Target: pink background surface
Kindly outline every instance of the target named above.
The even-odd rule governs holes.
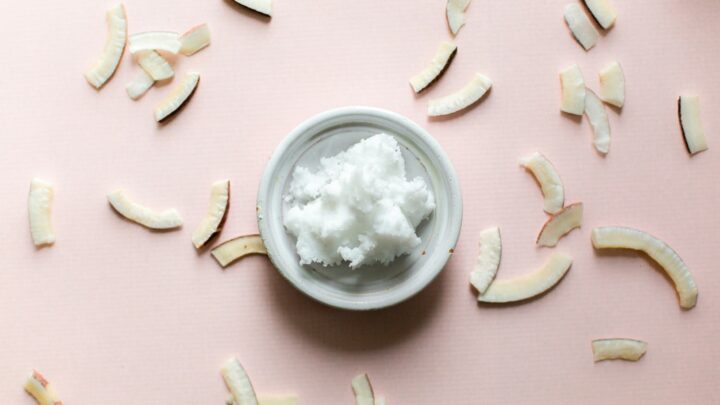
[[[153,106],[178,82],[152,90],[137,103],[128,99],[123,86],[139,70],[126,55],[114,79],[98,93],[81,76],[104,44],[106,2],[70,0],[62,2],[13,2],[0,15],[4,46],[0,130],[2,268],[0,272],[0,403],[31,404],[21,387],[31,368],[43,370],[67,404],[222,404],[228,395],[218,371],[224,358],[239,355],[260,394],[298,393],[302,404],[350,404],[350,378],[365,370],[389,404],[554,403],[719,403],[720,273],[717,268],[720,130],[720,4],[716,1],[614,1],[619,12],[617,25],[587,54],[572,39],[561,16],[567,1],[474,1],[468,10],[468,22],[458,36],[459,53],[445,77],[424,96],[414,97],[406,80],[428,62],[440,41],[448,39],[443,0],[367,1],[275,0],[275,16],[269,23],[222,0],[126,0],[131,32],[184,29],[208,21],[214,39],[210,48],[175,63],[178,76],[192,69],[202,73],[200,88],[185,110],[167,126],[157,126],[152,117]],[[295,290],[262,258],[252,257],[222,272],[208,254],[196,254],[189,236],[206,209],[211,181],[230,177],[234,191],[232,208],[222,239],[256,231],[254,204],[257,185],[269,155],[287,132],[312,114],[343,105],[369,105],[400,112],[424,126],[436,137],[456,166],[464,193],[465,219],[457,252],[440,277],[420,295],[397,307],[373,313],[350,313],[318,305]],[[534,247],[535,234],[546,219],[537,185],[517,164],[518,158],[539,149],[552,160],[564,179],[568,202],[584,201],[586,213],[584,227],[563,239],[557,249],[574,257],[573,269],[553,292],[530,303],[505,307],[478,307],[467,277],[477,253],[477,235],[482,228],[499,224],[505,237],[501,279],[534,270],[552,251]],[[621,113],[608,110],[614,136],[608,158],[595,154],[587,120],[578,121],[559,114],[558,70],[578,62],[590,86],[597,89],[596,71],[617,58],[627,76],[627,104]],[[619,224],[645,229],[672,244],[691,268],[701,291],[697,308],[684,313],[679,307],[672,286],[647,260],[632,254],[595,254],[588,239],[592,226]],[[127,188],[136,199],[154,208],[177,207],[187,222],[180,231],[158,234],[121,220],[106,203],[105,194],[117,187]],[[34,175],[56,184],[55,225],[58,241],[54,247],[36,251],[30,240],[26,210],[27,190]],[[426,101],[461,87],[477,70],[494,79],[493,91],[477,108],[448,120],[427,120]],[[698,94],[711,150],[689,159],[682,141],[675,111],[678,94]],[[611,336],[636,337],[649,341],[649,353],[640,363],[592,362],[590,339]]]

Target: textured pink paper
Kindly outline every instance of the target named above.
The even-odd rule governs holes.
[[[60,2],[11,2],[0,13],[3,48],[0,108],[1,237],[0,296],[0,404],[31,404],[21,385],[34,367],[46,374],[67,404],[222,404],[228,395],[218,372],[223,359],[239,355],[260,394],[296,393],[306,405],[352,404],[350,379],[365,371],[390,404],[707,404],[720,402],[717,385],[720,380],[720,271],[718,267],[720,174],[720,2],[708,0],[614,1],[619,14],[616,26],[587,54],[573,41],[561,13],[567,1],[473,1],[457,40],[459,52],[445,77],[425,94],[416,98],[406,81],[429,61],[439,42],[451,38],[445,23],[443,0],[274,0],[275,17],[268,22],[223,0],[127,0],[130,32],[185,29],[207,21],[213,36],[211,47],[174,65],[178,76],[195,69],[202,74],[199,90],[184,111],[164,127],[153,122],[153,106],[179,81],[154,89],[136,103],[126,96],[124,86],[139,70],[126,55],[114,79],[98,93],[83,80],[82,73],[102,48],[105,32],[104,12],[112,2],[71,0]],[[424,126],[437,138],[455,164],[464,194],[465,221],[455,256],[440,277],[425,292],[395,308],[373,313],[352,313],[328,308],[305,298],[276,273],[264,258],[252,257],[222,272],[209,255],[195,253],[189,237],[206,210],[212,180],[231,178],[234,200],[223,238],[256,231],[254,204],[257,185],[268,157],[285,134],[310,115],[344,105],[369,105],[400,112]],[[574,267],[554,291],[530,303],[506,307],[478,307],[467,280],[477,252],[477,235],[484,226],[500,225],[504,238],[501,279],[536,269],[552,251],[534,247],[535,236],[546,218],[538,188],[516,160],[538,149],[550,157],[565,181],[568,202],[585,202],[585,226],[562,240],[556,250],[574,256]],[[610,154],[602,159],[592,149],[589,123],[560,115],[558,70],[578,62],[590,87],[598,89],[596,72],[612,60],[620,60],[627,78],[627,104],[621,113],[608,108],[613,134]],[[647,230],[674,246],[694,273],[700,292],[698,307],[681,312],[671,285],[646,259],[630,254],[595,254],[589,240],[591,227],[618,223]],[[187,224],[177,232],[153,233],[120,219],[106,203],[105,194],[117,187],[125,187],[137,200],[156,208],[177,207]],[[55,224],[56,246],[36,251],[30,240],[25,199],[33,175],[56,184]],[[452,92],[468,81],[477,70],[494,79],[493,91],[474,109],[448,120],[427,120],[426,101]],[[690,158],[684,148],[676,115],[679,94],[698,94],[710,150]],[[590,339],[615,336],[640,338],[650,342],[647,356],[638,363],[608,362],[593,365]]]

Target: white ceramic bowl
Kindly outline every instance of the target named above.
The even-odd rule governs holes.
[[[325,112],[309,119],[293,130],[275,150],[264,172],[258,193],[257,208],[258,225],[270,259],[283,276],[302,292],[319,301],[335,307],[354,310],[378,309],[398,303],[414,295],[428,285],[441,271],[450,257],[458,239],[462,218],[462,199],[455,171],[439,145],[424,129],[403,116],[381,109],[366,107],[346,107]],[[398,258],[388,266],[380,265],[363,266],[352,271],[346,266],[300,265],[295,248],[295,238],[287,233],[283,225],[283,216],[288,208],[283,198],[287,191],[295,166],[302,165],[314,170],[319,167],[320,158],[334,155],[363,139],[382,132],[393,135],[401,146],[405,160],[408,178],[423,177],[434,193],[437,207],[431,216],[420,225],[416,231],[422,239],[421,245],[413,252]]]

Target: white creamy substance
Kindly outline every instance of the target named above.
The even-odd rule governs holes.
[[[414,229],[435,210],[434,196],[420,176],[410,180],[406,179],[405,162],[396,139],[388,134],[379,134],[363,140],[335,156],[322,158],[320,170],[313,172],[302,166],[296,166],[288,193],[285,198],[290,207],[284,217],[284,224],[289,233],[297,238],[296,248],[302,264],[320,263],[326,266],[348,262],[351,268],[374,263],[388,264],[398,256],[409,253],[422,242]]]

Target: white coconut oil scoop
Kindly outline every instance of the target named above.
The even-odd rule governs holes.
[[[307,120],[290,133],[274,152],[261,180],[257,204],[258,225],[271,261],[284,277],[305,294],[319,301],[335,307],[357,310],[377,309],[398,303],[414,295],[430,283],[443,268],[452,253],[458,238],[462,219],[462,202],[458,182],[453,167],[436,141],[423,129],[408,119],[392,112],[368,107],[346,107],[325,112]],[[369,264],[351,270],[347,262],[331,266],[315,263],[301,265],[296,248],[297,239],[287,231],[282,220],[292,206],[287,197],[295,168],[301,166],[313,171],[320,169],[320,159],[334,156],[363,140],[381,133],[392,135],[397,141],[404,159],[407,179],[422,178],[435,199],[435,210],[414,230],[422,242],[407,254],[401,255],[387,265]]]

